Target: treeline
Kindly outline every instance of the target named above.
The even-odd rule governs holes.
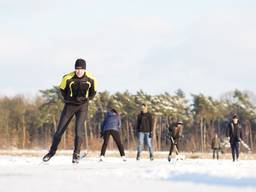
[[[101,141],[100,136],[100,128],[105,112],[109,109],[114,107],[121,113],[122,121],[122,131],[121,136],[126,149],[136,149],[136,136],[135,131],[137,115],[140,112],[140,103],[146,103],[153,114],[154,123],[153,142],[155,150],[167,150],[170,144],[168,132],[168,127],[172,126],[178,120],[183,120],[185,125],[184,132],[184,137],[181,142],[181,149],[185,151],[208,151],[210,148],[211,139],[215,133],[218,133],[222,139],[225,138],[226,127],[233,113],[238,113],[244,130],[244,140],[253,149],[256,139],[256,125],[255,121],[256,117],[256,108],[249,93],[237,90],[224,94],[221,98],[217,100],[202,94],[193,94],[188,97],[182,90],[178,90],[173,94],[165,93],[157,95],[151,95],[142,91],[132,94],[127,91],[111,94],[107,91],[98,93],[94,100],[90,102],[88,117],[85,128],[86,130],[84,149],[96,150],[100,148]],[[62,97],[57,87],[51,89],[39,91],[41,95],[31,100],[23,96],[5,97],[0,97],[0,148],[4,149],[17,148],[23,149],[40,148],[48,149],[57,126],[60,113],[63,107]],[[60,148],[65,149],[73,149],[74,125],[74,119],[62,139]],[[114,144],[110,142],[110,147]]]

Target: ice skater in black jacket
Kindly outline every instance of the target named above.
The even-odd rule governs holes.
[[[144,140],[146,140],[147,148],[148,146],[150,160],[154,160],[153,153],[152,140],[153,122],[151,113],[149,112],[146,104],[142,104],[141,109],[141,113],[138,115],[137,120],[137,126],[136,130],[138,138],[138,142],[137,155],[136,159],[139,160],[140,160],[140,158],[141,152],[143,148]]]
[[[239,159],[240,147],[240,142],[242,139],[243,138],[242,127],[239,121],[238,115],[236,114],[234,114],[232,120],[228,125],[227,130],[227,137],[229,137],[230,144],[231,148],[232,156],[233,161],[235,161]]]
[[[85,133],[84,132],[84,123],[87,117],[88,108],[89,100],[93,99],[96,93],[96,80],[86,69],[86,64],[85,60],[81,59],[77,59],[75,63],[75,70],[72,72],[65,75],[64,76],[59,87],[65,103],[55,134],[54,133],[52,144],[49,151],[43,158],[43,162],[49,161],[55,154],[62,137],[74,115],[76,117],[75,130],[75,136],[73,157],[72,162],[74,163],[78,163],[80,158],[80,151],[81,145],[83,141]]]

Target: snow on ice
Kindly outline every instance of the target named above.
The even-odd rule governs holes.
[[[234,163],[230,160],[223,160],[219,161],[198,159],[199,160],[186,160],[173,162],[169,163],[166,159],[157,159],[152,162],[147,159],[143,159],[138,162],[134,159],[128,158],[127,162],[123,162],[120,158],[106,157],[104,162],[99,162],[97,158],[86,158],[80,161],[80,164],[72,165],[70,156],[59,156],[53,157],[49,163],[42,163],[41,158],[37,157],[7,156],[0,156],[0,192],[68,192],[83,191],[87,192],[118,191],[127,192],[135,191],[154,192],[159,191],[163,192],[172,191],[203,192],[240,191],[256,191],[256,161],[252,160],[243,160]]]

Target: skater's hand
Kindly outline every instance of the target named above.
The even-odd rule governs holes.
[[[101,132],[100,135],[101,139],[104,135],[103,132]]]
[[[149,138],[152,138],[152,134],[153,135],[151,131],[149,134]]]

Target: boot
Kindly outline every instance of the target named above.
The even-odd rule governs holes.
[[[154,159],[153,154],[150,154],[150,161],[153,161]]]
[[[102,154],[100,157],[100,161],[99,159],[100,162],[104,161],[104,157],[105,158]]]
[[[122,156],[123,161],[126,162],[127,161],[125,156]]]
[[[72,163],[74,163],[78,164],[80,159],[80,154],[74,153],[73,156]]]
[[[50,152],[52,151],[48,152],[43,158],[43,161],[46,162],[48,162],[55,154],[55,152]]]
[[[138,151],[136,159],[138,162],[140,159],[140,153]]]

